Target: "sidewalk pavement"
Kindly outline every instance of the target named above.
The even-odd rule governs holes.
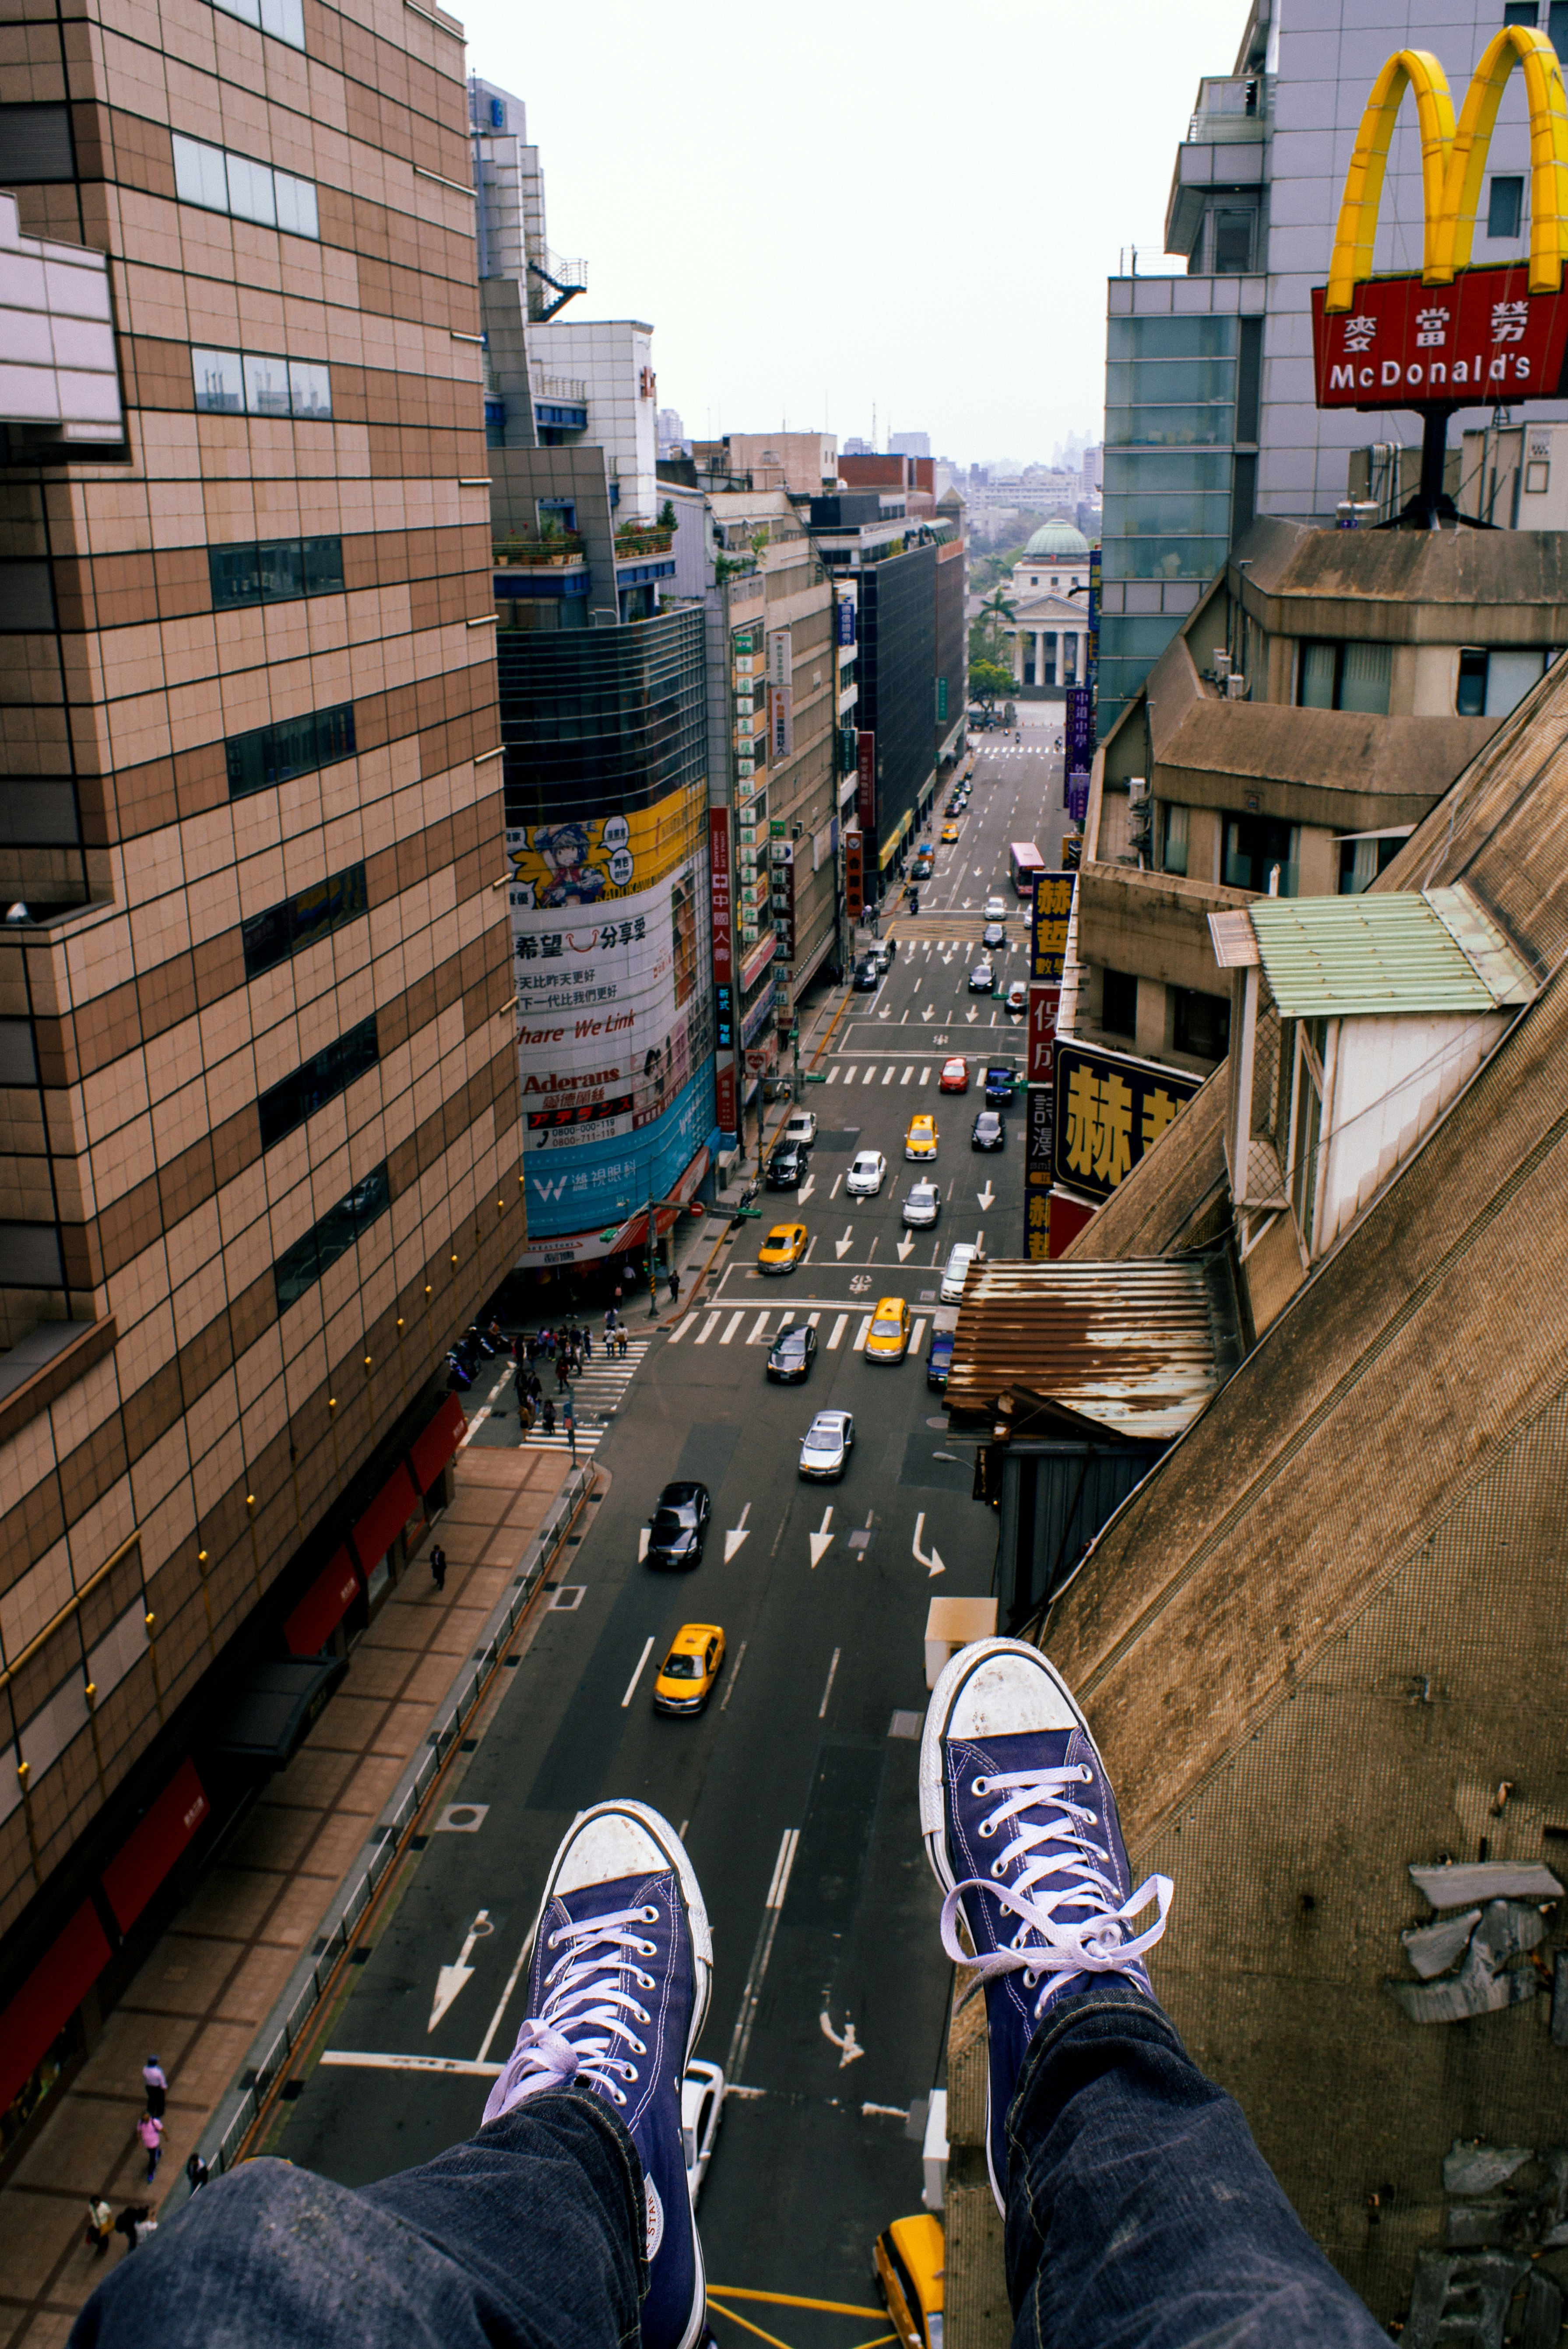
[[[166,1929],[107,2021],[100,2038],[0,2191],[0,2349],[51,2349],[64,2342],[78,2308],[122,2249],[98,2262],[83,2241],[88,2196],[159,2203],[182,2184],[182,2167],[226,2091],[454,1679],[572,1468],[564,1453],[467,1446],[456,1457],[456,1496],[352,1653],[347,1676],[291,1764],[269,1783],[242,1827]],[[144,2186],[145,2158],[133,2132],[144,2106],[140,2067],[155,2053],[170,2079],[161,2163],[154,2186]],[[447,1551],[446,1590],[436,1591],[424,1554],[433,1536]]]

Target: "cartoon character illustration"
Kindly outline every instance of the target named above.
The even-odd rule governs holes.
[[[591,844],[587,827],[579,823],[567,823],[552,827],[539,827],[534,831],[532,845],[551,874],[550,884],[539,896],[539,905],[545,908],[596,903],[603,895],[607,884],[603,872],[586,864]]]

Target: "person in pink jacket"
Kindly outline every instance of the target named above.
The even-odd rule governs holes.
[[[161,2155],[164,2123],[161,2118],[155,2116],[150,2111],[145,2111],[137,2125],[137,2135],[148,2156],[147,2183],[152,2183]]]

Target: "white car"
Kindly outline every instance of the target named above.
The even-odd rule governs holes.
[[[1012,982],[1009,987],[1006,1002],[1006,1009],[1010,1014],[1020,1015],[1026,1013],[1028,1006],[1028,992],[1026,984],[1022,978]]]
[[[1008,908],[1006,899],[1000,895],[992,895],[985,900],[983,910],[983,917],[986,922],[1005,921],[1007,916]]]
[[[802,1477],[820,1481],[837,1481],[843,1475],[854,1438],[852,1416],[842,1411],[828,1411],[818,1413],[803,1440],[798,1471]]]
[[[902,1220],[906,1227],[927,1227],[935,1225],[940,1212],[941,1195],[939,1186],[934,1182],[917,1182],[912,1185],[903,1204]]]
[[[710,2159],[725,2100],[726,2080],[720,2066],[698,2058],[688,2063],[681,2081],[681,2124],[684,2158],[692,2205],[696,2202]]]
[[[869,1197],[879,1194],[886,1174],[887,1167],[885,1159],[880,1153],[867,1150],[856,1154],[846,1179],[846,1196]]]
[[[984,1261],[978,1244],[958,1243],[951,1249],[940,1285],[940,1301],[944,1304],[956,1303],[961,1299],[966,1275],[971,1265],[977,1260]]]
[[[809,1149],[813,1143],[817,1136],[818,1122],[816,1114],[807,1110],[797,1110],[792,1112],[785,1124],[780,1141]]]

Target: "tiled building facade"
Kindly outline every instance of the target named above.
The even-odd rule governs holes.
[[[500,815],[489,512],[461,37],[433,12],[379,0],[346,15],[315,0],[129,0],[118,10],[9,0],[1,34],[0,184],[15,189],[23,233],[107,251],[126,410],[125,446],[82,463],[0,469],[1,885],[14,916],[0,925],[0,2003],[37,1962],[80,1889],[83,1832],[121,1834],[174,1765],[211,1669],[319,1568],[356,1483],[434,1395],[443,1352],[521,1252],[524,1224]]]

